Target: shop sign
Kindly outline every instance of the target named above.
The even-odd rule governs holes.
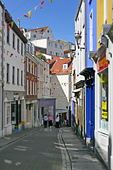
[[[97,61],[97,71],[99,72],[108,67],[108,61],[106,59],[106,53],[104,51],[100,56],[98,60]]]

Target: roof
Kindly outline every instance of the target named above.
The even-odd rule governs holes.
[[[71,60],[70,58],[63,58],[65,59],[61,59],[57,60],[51,69],[51,74],[58,74],[56,75],[61,74],[69,74],[72,69],[72,65]],[[63,68],[63,64],[68,64],[68,69],[64,70]]]
[[[72,50],[67,50],[63,52],[65,53],[64,54],[72,52]]]
[[[40,31],[41,34],[43,34],[49,26],[45,26],[47,27],[43,27],[32,29],[28,30],[28,32],[33,31]]]

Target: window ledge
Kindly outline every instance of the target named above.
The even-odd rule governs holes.
[[[106,135],[109,135],[109,131],[103,130],[104,129],[99,129],[98,132]]]

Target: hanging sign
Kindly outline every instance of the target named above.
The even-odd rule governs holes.
[[[106,59],[106,52],[104,51],[100,56],[97,61],[97,71],[99,72],[108,67],[108,61]]]

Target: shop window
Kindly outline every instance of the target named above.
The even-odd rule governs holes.
[[[108,69],[107,69],[99,75],[100,77],[100,101],[101,105],[100,109],[101,107],[100,116],[100,125],[101,129],[106,130],[108,130]]]

